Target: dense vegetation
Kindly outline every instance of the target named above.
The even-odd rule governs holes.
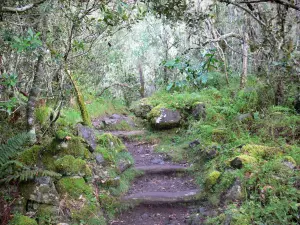
[[[214,207],[222,209],[220,213],[206,219],[205,224],[300,224],[300,65],[299,37],[300,33],[300,4],[296,1],[232,1],[226,0],[208,1],[169,1],[31,0],[3,0],[0,5],[0,204],[1,224],[54,224],[65,221],[75,224],[105,224],[128,206],[121,203],[118,198],[128,191],[131,181],[140,173],[132,168],[133,159],[119,138],[103,131],[128,131],[144,128],[147,134],[133,138],[157,144],[155,151],[165,153],[175,161],[186,161],[192,165],[191,172],[204,192],[200,199],[206,200]],[[170,113],[179,120],[177,124],[173,120],[160,124],[164,113]],[[114,113],[121,122],[116,124],[108,122]],[[240,188],[233,197],[228,195],[235,186]],[[93,140],[87,139],[84,133],[93,136]]]

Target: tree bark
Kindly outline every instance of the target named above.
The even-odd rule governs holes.
[[[247,81],[248,65],[248,50],[249,46],[248,45],[248,35],[246,31],[244,35],[243,52],[243,69],[240,80],[240,89],[242,89],[244,88]]]
[[[35,143],[37,139],[36,138],[35,120],[35,116],[34,114],[37,101],[38,98],[40,94],[40,85],[42,81],[42,71],[43,59],[43,55],[41,54],[38,58],[35,71],[32,87],[29,93],[28,101],[26,110],[27,126],[27,130],[31,136],[31,143]]]
[[[141,65],[139,63],[138,68],[139,72],[140,84],[140,92],[141,98],[144,98],[145,96],[145,86],[144,77]]]

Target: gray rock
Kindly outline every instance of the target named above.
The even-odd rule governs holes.
[[[253,120],[254,118],[253,113],[247,113],[245,114],[241,114],[236,117],[236,120],[240,122],[249,121]]]
[[[194,141],[189,143],[189,147],[191,148],[195,148],[196,146],[200,145],[200,141],[196,140],[194,140]]]
[[[152,159],[151,162],[153,164],[157,164],[161,165],[165,164],[164,160],[163,160],[159,158],[155,158],[157,159]]]
[[[240,169],[243,167],[243,163],[241,159],[237,157],[231,161],[230,164],[233,168]]]
[[[207,150],[206,148],[205,155],[206,159],[210,160],[214,158],[218,155],[217,146],[213,146],[209,147]]]
[[[21,189],[21,194],[28,202],[28,200],[42,204],[57,205],[59,204],[59,195],[51,178],[46,177],[46,178],[39,179],[34,182],[30,182],[22,185],[20,189]]]
[[[86,142],[89,146],[89,150],[92,152],[94,152],[95,151],[97,146],[96,137],[96,131],[93,129],[87,126],[81,125],[83,124],[78,124],[77,127],[78,135],[82,137]]]
[[[296,167],[297,166],[293,163],[288,161],[283,161],[282,164],[288,168],[292,170],[294,170]]]
[[[119,161],[117,166],[118,170],[119,173],[123,173],[125,170],[129,169],[132,165],[132,163],[128,160],[121,160]]]
[[[103,154],[98,154],[95,156],[96,162],[98,165],[103,165],[103,167],[106,163],[106,162],[103,156],[101,155]]]
[[[243,199],[242,187],[241,183],[242,182],[238,179],[237,178],[231,187],[227,192],[225,196],[225,200],[226,202],[230,202],[239,201]]]
[[[51,177],[37,177],[36,179],[35,177],[35,182],[39,184],[45,184],[50,185],[52,181]]]
[[[161,129],[168,129],[180,126],[180,125],[182,118],[180,113],[178,110],[174,110],[163,108],[161,108],[160,111],[159,115],[153,118],[150,118],[150,121],[152,125],[156,128]]]
[[[206,119],[206,107],[204,103],[199,103],[195,105],[192,109],[192,114],[195,119],[198,120],[202,118],[202,119]]]

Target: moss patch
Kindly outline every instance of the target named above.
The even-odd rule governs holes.
[[[24,164],[28,166],[33,166],[37,164],[39,157],[40,152],[42,147],[37,145],[35,145],[30,148],[24,151],[19,155],[18,160]]]
[[[84,179],[80,177],[67,177],[60,179],[57,184],[57,186],[59,193],[66,194],[67,194],[74,198],[78,198],[80,195],[84,194],[90,196],[92,196],[93,190],[92,192],[92,188],[87,184],[86,183]]]
[[[242,147],[242,153],[246,153],[256,158],[267,158],[278,155],[278,154],[282,153],[282,150],[280,148],[272,147],[262,145],[258,145],[248,144]]]
[[[30,218],[26,216],[24,216],[20,214],[15,214],[13,218],[9,223],[9,225],[38,225],[38,224],[35,220]]]
[[[70,155],[65,155],[65,156],[59,159],[54,162],[56,168],[57,169],[55,170],[64,175],[76,175],[87,176],[91,176],[92,173],[86,162],[87,161],[81,160],[83,159],[77,158],[77,159]]]
[[[221,175],[221,172],[215,170],[209,173],[208,174],[205,179],[205,188],[208,189],[209,189],[214,186],[217,182],[217,181]]]
[[[122,142],[119,138],[109,133],[105,133],[97,137],[97,143],[98,143],[100,147],[108,149],[112,149],[118,152],[120,152],[126,149],[125,145]]]

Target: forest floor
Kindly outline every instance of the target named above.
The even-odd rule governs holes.
[[[190,224],[188,220],[190,213],[195,212],[196,206],[192,203],[196,200],[195,195],[201,191],[194,182],[194,178],[186,171],[189,166],[186,162],[175,163],[171,161],[171,159],[164,154],[156,153],[154,150],[154,144],[147,142],[129,140],[124,137],[124,142],[128,150],[134,158],[136,168],[144,171],[143,175],[135,179],[126,195],[122,198],[132,203],[137,199],[137,206],[123,212],[118,217],[118,218],[110,222],[111,225],[142,225],[167,225]],[[125,136],[123,132],[123,137]]]

